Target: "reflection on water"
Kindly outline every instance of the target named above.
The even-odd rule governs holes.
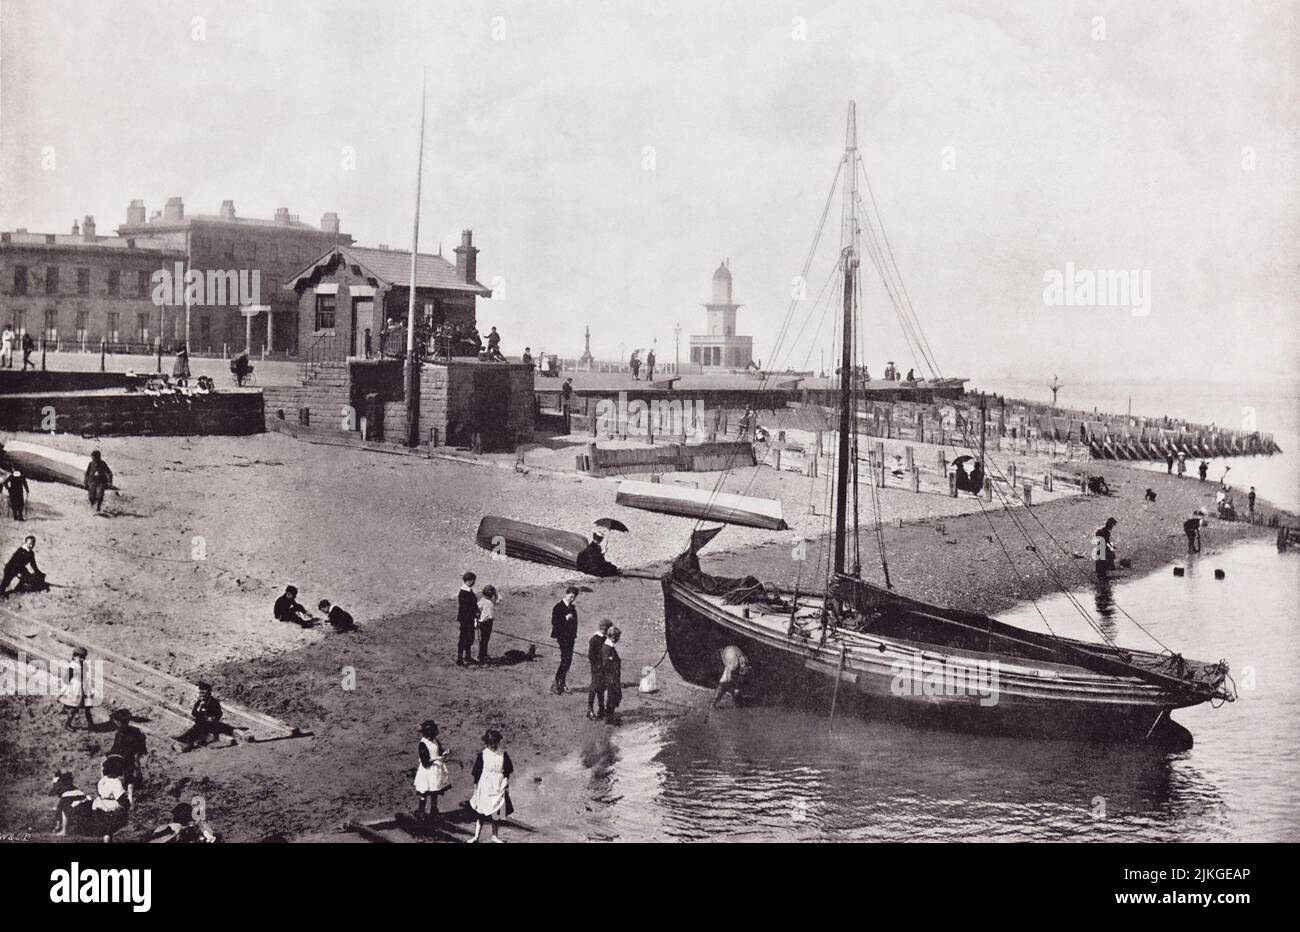
[[[707,710],[708,693],[689,693],[685,703],[634,706],[623,727],[595,733],[573,767],[586,778],[587,818],[579,829],[585,837],[630,840],[708,839],[791,840],[1300,840],[1300,809],[1295,754],[1300,697],[1297,624],[1297,560],[1254,541],[1192,564],[1184,578],[1165,570],[1144,578],[1101,582],[1094,595],[1095,618],[1135,647],[1146,641],[1115,603],[1176,649],[1200,660],[1230,659],[1243,698],[1219,711],[1203,706],[1175,714],[1197,739],[1192,750],[1171,755],[1145,748],[974,736],[837,717],[832,735],[825,716],[781,708]],[[1038,604],[1053,630],[1069,636],[1088,637],[1091,630],[1065,596]],[[1032,606],[1001,616],[1012,623],[1042,629],[1043,620]],[[1226,569],[1227,579],[1215,581],[1212,569]]]

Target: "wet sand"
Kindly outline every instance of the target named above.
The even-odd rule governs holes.
[[[435,717],[459,762],[444,807],[459,805],[471,792],[468,769],[485,726],[500,726],[517,767],[512,793],[522,821],[538,830],[511,838],[568,838],[588,801],[586,776],[608,758],[608,726],[584,719],[585,694],[549,694],[556,656],[548,636],[550,608],[571,577],[559,569],[492,557],[472,543],[480,516],[493,512],[583,531],[599,516],[617,516],[634,530],[615,539],[612,558],[624,566],[659,569],[684,545],[692,521],[613,506],[614,483],[544,470],[516,470],[307,445],[280,435],[245,438],[105,439],[100,445],[124,488],[106,517],[92,517],[80,489],[35,483],[26,528],[0,523],[10,548],[20,530],[38,535],[41,565],[61,589],[9,599],[7,606],[192,679],[209,678],[222,695],[314,732],[316,737],[182,754],[153,739],[152,778],[130,831],[161,823],[175,801],[202,793],[216,827],[233,840],[256,840],[271,832],[318,839],[347,817],[382,816],[413,807],[416,728],[423,718]],[[1032,509],[1067,551],[1060,553],[1022,508],[1016,511],[1039,543],[1031,552],[1006,514],[983,511],[974,499],[884,489],[880,501],[892,580],[899,590],[938,603],[993,612],[1057,588],[1055,576],[1073,585],[1089,585],[1088,538],[1108,514],[1120,519],[1114,540],[1137,574],[1164,565],[1186,551],[1180,523],[1196,506],[1211,510],[1213,485],[1092,463],[1111,482],[1114,497],[1064,497]],[[111,736],[64,731],[49,699],[0,698],[0,830],[42,828],[52,801],[42,795],[55,767],[70,768],[88,791]],[[623,628],[624,681],[656,662],[660,693],[646,697],[625,689],[625,722],[699,711],[709,694],[680,682],[663,656],[661,592],[652,579],[583,580],[579,649],[569,686],[586,688],[583,642],[597,620],[608,616]],[[796,536],[816,536],[812,521],[795,533],[729,527],[703,554],[708,568],[788,583],[815,578],[824,551],[819,541],[808,544],[805,561],[794,559]],[[476,669],[455,667],[454,593],[465,568],[502,589],[493,654],[540,644],[538,660]],[[347,636],[270,621],[271,601],[291,581],[307,605],[327,597],[354,613],[363,630]],[[1204,533],[1205,553],[1268,529],[1215,521]],[[786,487],[792,500],[810,495],[810,479],[760,468],[755,488]],[[862,558],[866,577],[881,580],[873,535],[864,528]],[[79,437],[44,441],[81,450]],[[1159,493],[1154,505],[1141,501],[1147,485]]]

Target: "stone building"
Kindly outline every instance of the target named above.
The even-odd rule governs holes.
[[[98,234],[94,218],[87,215],[80,224],[74,222],[71,234],[38,234],[21,229],[0,234],[0,327],[9,324],[39,340],[44,338],[51,349],[97,348],[103,339],[114,350],[150,351],[159,328],[159,308],[153,303],[151,279],[155,272],[185,260],[185,254],[153,240]]]
[[[689,336],[691,362],[706,371],[744,370],[752,362],[752,337],[736,335],[736,312],[741,305],[732,302],[732,280],[728,261],[724,260],[715,272],[712,281],[712,301],[704,306],[707,312],[706,333]]]
[[[187,214],[181,197],[171,197],[162,210],[147,219],[143,201],[133,200],[127,210],[127,221],[118,227],[118,235],[183,253],[186,267],[204,273],[206,283],[221,284],[221,276],[239,276],[257,283],[255,299],[247,303],[261,308],[248,324],[236,298],[213,287],[204,288],[197,301],[192,301],[188,315],[188,341],[195,352],[234,353],[247,349],[252,353],[297,353],[300,328],[296,296],[280,287],[305,265],[333,247],[351,245],[353,238],[341,232],[337,213],[325,212],[319,229],[301,221],[285,207],[278,208],[271,219],[237,216],[233,201],[223,201],[217,214]],[[185,301],[163,306],[163,339],[172,344],[187,339]]]
[[[298,342],[302,355],[312,361],[364,356],[364,332],[369,328],[375,353],[381,350],[381,332],[388,320],[403,331],[407,322],[411,277],[411,252],[398,250],[339,246],[318,257],[283,286],[297,302]],[[491,291],[476,280],[478,249],[472,245],[472,231],[465,230],[453,264],[440,255],[418,254],[416,269],[416,313],[427,326],[435,328],[443,324],[475,325],[477,297],[491,297]]]

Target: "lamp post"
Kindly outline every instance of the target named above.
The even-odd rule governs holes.
[[[680,375],[680,334],[682,329],[679,322],[674,325],[673,331],[675,338],[675,364],[674,375]]]

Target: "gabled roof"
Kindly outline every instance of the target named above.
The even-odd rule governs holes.
[[[407,251],[344,246],[339,246],[327,251],[286,282],[285,287],[297,290],[300,285],[309,282],[317,270],[329,265],[337,255],[345,262],[359,266],[366,274],[385,285],[406,287],[410,286],[411,253]],[[416,288],[427,288],[451,291],[467,292],[486,297],[491,297],[491,290],[477,281],[465,282],[458,277],[454,264],[438,255],[418,253],[416,267]]]

